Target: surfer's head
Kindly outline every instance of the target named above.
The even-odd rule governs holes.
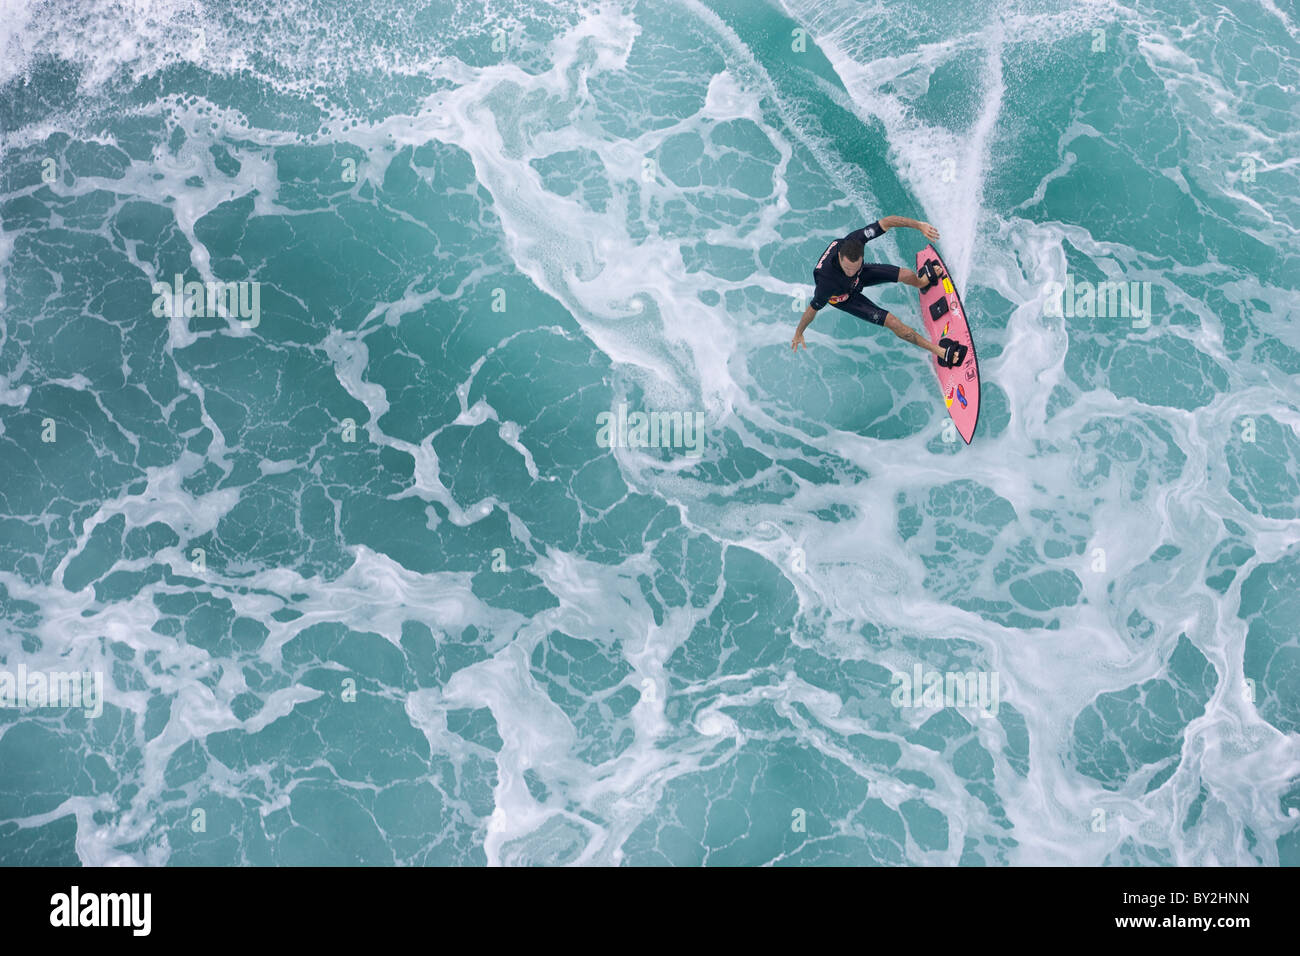
[[[850,277],[856,275],[862,264],[864,244],[856,239],[844,239],[839,245],[838,253],[839,263],[843,272]]]

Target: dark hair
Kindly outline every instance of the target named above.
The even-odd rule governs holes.
[[[864,247],[863,242],[853,239],[846,239],[841,241],[838,251],[840,255],[850,262],[856,262],[861,260],[863,255]]]

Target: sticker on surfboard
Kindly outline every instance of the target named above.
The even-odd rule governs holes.
[[[967,444],[971,442],[978,420],[980,400],[980,380],[975,349],[963,307],[945,264],[931,244],[916,255],[916,266],[918,273],[928,259],[936,261],[942,273],[941,282],[922,292],[920,298],[921,315],[931,341],[937,344],[942,337],[967,346],[967,354],[962,364],[954,368],[944,368],[935,357],[933,363],[945,404],[957,430]]]

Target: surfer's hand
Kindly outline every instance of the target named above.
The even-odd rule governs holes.
[[[792,350],[797,352],[800,346],[802,346],[806,349],[806,344],[802,333],[796,333],[792,341],[791,346]]]
[[[934,226],[927,222],[922,222],[919,227],[920,230],[927,239],[931,241],[937,241],[939,238],[939,233]]]

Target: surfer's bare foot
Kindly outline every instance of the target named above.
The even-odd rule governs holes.
[[[942,275],[941,267],[934,261],[930,260],[923,264],[919,272],[914,274],[919,277],[920,282],[914,283],[920,291],[924,292],[939,281]]]
[[[941,338],[938,344],[943,349],[939,357],[939,364],[944,367],[959,367],[964,361],[968,351],[968,347],[949,338]]]

